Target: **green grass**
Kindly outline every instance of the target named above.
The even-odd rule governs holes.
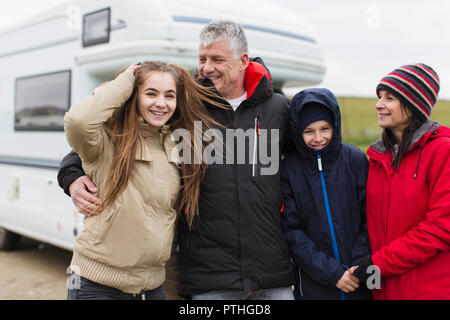
[[[338,97],[338,100],[341,112],[342,124],[342,134],[344,142],[355,145],[365,152],[371,143],[379,139],[381,134],[381,130],[378,126],[377,114],[375,109],[375,105],[378,99],[366,98]],[[431,119],[437,121],[446,126],[450,126],[450,101],[438,101],[432,113]]]

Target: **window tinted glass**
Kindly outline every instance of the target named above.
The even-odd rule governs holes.
[[[69,69],[67,71],[16,79],[16,86],[15,113],[15,130],[63,130],[64,113],[69,109],[70,101],[70,85],[71,73]]]

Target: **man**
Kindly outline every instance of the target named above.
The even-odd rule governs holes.
[[[190,228],[182,214],[179,226],[179,251],[180,267],[179,296],[197,299],[292,299],[293,270],[288,251],[281,229],[282,206],[279,174],[280,150],[287,139],[287,117],[288,99],[281,95],[273,93],[271,76],[261,60],[250,61],[248,56],[247,39],[240,25],[227,21],[213,21],[203,28],[200,34],[199,59],[198,65],[199,81],[203,86],[214,86],[229,108],[207,107],[211,114],[225,128],[216,128],[226,137],[223,163],[211,163],[202,182],[199,203],[199,214]],[[88,214],[97,207],[99,200],[87,191],[95,194],[96,188],[80,170],[81,164],[74,153],[70,153],[62,162],[58,179],[65,192],[71,195],[75,204],[82,214]],[[256,132],[252,142],[243,144],[248,147],[243,151],[239,147],[246,135],[241,132]],[[264,150],[270,150],[270,162],[261,158]],[[254,161],[239,161],[243,155],[239,152],[245,152],[245,159]],[[235,134],[230,140],[230,131]]]

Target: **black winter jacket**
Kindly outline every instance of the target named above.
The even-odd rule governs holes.
[[[70,185],[78,178],[87,174],[82,170],[82,164],[81,160],[79,156],[76,152],[72,150],[71,152],[64,157],[60,164],[57,177],[59,185],[64,191],[68,195],[70,196],[69,189]]]
[[[357,260],[370,253],[370,249],[366,223],[365,197],[368,162],[364,153],[355,147],[341,142],[341,121],[339,107],[335,97],[328,89],[307,89],[297,94],[292,100],[289,112],[289,124],[295,151],[289,154],[283,162],[281,176],[284,208],[283,219],[283,229],[296,269],[296,298],[313,299],[341,299],[341,294],[335,285],[348,268],[356,264]],[[317,152],[306,145],[298,128],[300,111],[309,102],[319,103],[329,108],[334,115],[333,136],[329,144],[323,149]],[[321,158],[325,188],[328,200],[340,263],[335,256],[325,201],[324,191],[318,164],[318,153]],[[370,294],[362,283],[356,291],[345,295],[345,299],[370,299]]]
[[[209,166],[202,184],[199,205],[199,215],[194,224],[193,229],[189,230],[183,218],[179,227],[180,269],[179,293],[182,297],[214,290],[241,290],[247,292],[265,288],[287,287],[293,285],[293,269],[289,256],[288,249],[281,230],[281,195],[279,169],[281,162],[281,150],[288,138],[287,122],[288,112],[288,98],[272,92],[272,78],[260,59],[258,62],[251,62],[246,72],[247,100],[243,101],[235,112],[230,107],[227,111],[210,105],[209,110],[214,118],[229,129],[255,130],[248,133],[257,132],[258,149],[254,150],[254,144],[247,140],[244,164],[238,164],[238,158],[244,155],[236,150],[239,139],[235,138],[233,164],[214,164]],[[258,155],[265,146],[275,158],[270,164],[259,156],[256,165],[250,163],[255,151]],[[200,79],[204,86],[213,85],[208,79]],[[275,172],[271,174],[265,171],[270,165]],[[269,129],[275,129],[278,133],[278,138],[271,133]],[[267,142],[265,142],[265,129],[268,129]],[[233,152],[230,147],[222,154]],[[224,137],[226,129],[221,129]]]
[[[179,260],[180,264],[179,287],[179,295],[183,297],[215,290],[241,290],[247,292],[265,288],[287,287],[294,284],[294,273],[287,246],[281,228],[281,205],[280,170],[282,149],[289,146],[288,128],[287,123],[289,102],[286,97],[272,92],[272,79],[261,59],[257,58],[250,63],[246,73],[246,86],[248,98],[235,110],[207,106],[213,118],[227,128],[217,128],[222,132],[224,145],[229,146],[225,139],[230,129],[239,129],[231,139],[234,143],[234,148],[225,148],[223,164],[210,164],[201,185],[199,205],[199,215],[194,222],[193,229],[189,229],[182,213],[179,223]],[[58,174],[59,183],[66,193],[70,184],[82,174],[81,162],[75,152],[70,152],[63,161]],[[247,131],[245,154],[237,153],[238,144]],[[209,79],[198,79],[205,86],[214,86]],[[254,132],[260,132],[256,136],[258,149],[254,150]],[[250,163],[256,153],[258,162]]]

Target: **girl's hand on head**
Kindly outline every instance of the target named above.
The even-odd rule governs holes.
[[[134,63],[136,64],[132,64],[125,70],[128,71],[129,71],[133,73],[133,75],[140,66],[140,63]]]

